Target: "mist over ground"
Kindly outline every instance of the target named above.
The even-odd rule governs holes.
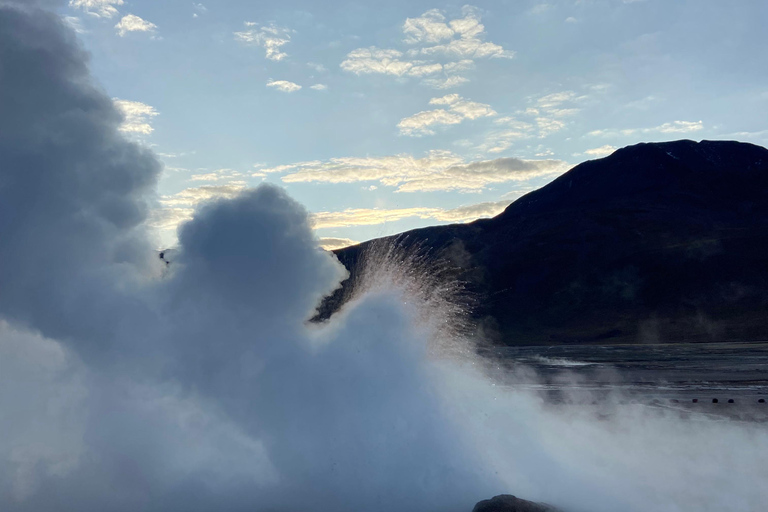
[[[306,323],[320,299],[336,287],[347,273],[332,254],[319,249],[304,208],[276,187],[262,186],[234,198],[205,205],[181,229],[175,263],[167,268],[156,256],[144,223],[161,167],[151,151],[124,139],[117,129],[121,119],[108,95],[90,78],[86,56],[72,32],[56,15],[30,4],[0,2],[0,433],[0,509],[7,511],[290,511],[311,508],[323,511],[468,511],[476,501],[504,492],[548,502],[570,511],[758,511],[768,499],[768,433],[763,426],[700,418],[692,420],[638,406],[618,407],[600,417],[588,406],[547,407],[538,396],[518,390],[512,377],[473,357],[472,343],[449,325],[459,314],[456,291],[395,251],[371,265],[365,290],[324,326]]]

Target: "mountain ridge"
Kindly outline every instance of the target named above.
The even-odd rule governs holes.
[[[547,185],[516,200],[496,217],[466,224],[426,227],[382,239],[408,248],[418,246],[433,257],[450,261],[469,291],[480,299],[472,314],[479,331],[497,343],[512,344],[671,342],[768,339],[768,263],[768,150],[752,144],[730,141],[684,141],[643,143],[619,149],[607,157],[579,164]],[[333,251],[353,276],[320,306],[318,319],[327,318],[352,294],[360,256],[377,241]]]

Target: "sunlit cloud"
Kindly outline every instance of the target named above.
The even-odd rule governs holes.
[[[155,24],[143,19],[140,17],[132,14],[128,14],[121,19],[115,26],[120,37],[123,37],[130,32],[141,32],[154,33],[158,27]]]
[[[407,18],[402,27],[404,37],[403,42],[412,47],[406,50],[372,47],[356,49],[350,52],[340,66],[344,70],[358,75],[375,74],[422,78],[422,83],[437,89],[447,89],[466,83],[469,79],[460,74],[472,68],[475,59],[488,58],[510,58],[515,54],[498,45],[483,41],[485,29],[475,8],[467,6],[463,10],[463,17],[448,21],[442,11],[433,9],[416,18]]]
[[[450,209],[421,207],[391,209],[365,208],[343,210],[338,212],[319,212],[312,215],[313,228],[318,229],[350,227],[354,226],[375,225],[402,220],[408,218],[430,219],[441,222],[454,222],[458,223],[469,222],[482,218],[487,218],[495,216],[502,212],[513,201],[509,199],[495,202],[487,202]]]
[[[161,231],[175,230],[178,225],[192,218],[196,208],[202,203],[219,199],[230,199],[236,196],[246,189],[246,183],[242,181],[231,181],[221,185],[206,185],[184,189],[176,193],[162,196],[159,201],[160,207],[151,212],[148,225]],[[208,177],[216,173],[209,173]],[[202,178],[200,181],[209,181]]]
[[[288,81],[284,80],[270,80],[265,86],[270,87],[276,89],[280,91],[289,93],[294,92],[300,90],[302,86],[293,82]]]
[[[583,153],[590,156],[601,157],[606,156],[612,154],[617,148],[611,145],[605,145],[600,147],[587,150]]]
[[[658,126],[649,128],[636,128],[616,130],[617,129],[604,129],[594,130],[588,133],[589,136],[613,137],[620,136],[628,136],[640,134],[658,133],[669,134],[674,134],[693,133],[704,129],[704,125],[703,121],[689,121],[675,120],[677,121],[668,122]]]
[[[128,133],[146,135],[151,134],[154,130],[150,123],[152,118],[159,114],[154,107],[141,102],[119,99],[113,99],[114,104],[124,116],[124,120],[119,129],[124,132]]]
[[[331,251],[339,249],[358,244],[360,242],[348,238],[328,237],[319,237],[319,243],[322,248]]]
[[[420,112],[412,116],[403,119],[397,124],[401,134],[411,136],[431,135],[435,133],[433,126],[458,124],[467,119],[472,120],[482,117],[494,116],[497,114],[489,105],[472,101],[466,100],[457,94],[450,94],[445,96],[431,99],[429,103],[433,105],[447,106],[447,109],[438,109]]]
[[[234,33],[235,39],[241,43],[259,46],[265,50],[265,58],[275,61],[281,61],[289,55],[282,51],[282,47],[291,41],[291,30],[271,24]],[[246,27],[256,27],[259,25],[254,22],[245,22]]]
[[[243,177],[243,174],[232,169],[226,168],[222,168],[210,172],[194,174],[190,176],[189,180],[192,181],[214,182],[221,181],[230,181],[239,179]]]
[[[386,74],[396,76],[414,76],[419,77],[441,71],[443,67],[440,63],[429,63],[422,61],[402,60],[403,53],[393,49],[382,49],[374,47],[356,49],[349,53],[340,66],[343,70],[357,74]]]
[[[281,172],[293,171],[281,178],[286,183],[316,182],[333,183],[347,183],[374,181],[386,186],[396,187],[398,192],[418,192],[456,190],[466,192],[479,191],[494,183],[517,182],[545,176],[554,176],[566,171],[569,165],[559,160],[525,160],[509,158],[471,162],[465,162],[463,158],[448,151],[433,151],[423,158],[415,158],[411,155],[397,155],[384,157],[336,158],[323,162],[309,163],[305,162],[291,166],[282,166]]]
[[[417,18],[408,18],[402,28],[406,35],[405,42],[409,44],[418,44],[423,46],[411,50],[407,53],[411,56],[422,55],[440,55],[446,57],[464,59],[491,58],[512,58],[515,53],[493,43],[483,41],[482,37],[485,33],[485,28],[480,21],[480,17],[477,9],[466,5],[463,11],[464,17],[456,19],[446,23],[445,18],[441,12],[434,9]],[[425,45],[425,43],[440,43],[432,45]]]

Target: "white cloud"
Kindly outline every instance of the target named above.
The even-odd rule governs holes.
[[[461,76],[456,75],[442,78],[432,78],[423,80],[423,83],[432,87],[436,89],[449,89],[470,81],[466,78]]]
[[[243,174],[232,169],[226,168],[218,169],[211,172],[191,175],[189,179],[191,181],[202,181],[206,182],[217,181],[231,181],[243,177]]]
[[[310,89],[321,91],[327,90],[328,89],[327,85],[318,83],[311,86],[310,85]]]
[[[461,115],[455,114],[443,109],[435,109],[437,110],[423,111],[403,119],[397,125],[402,135],[412,136],[431,135],[435,133],[431,127],[438,125],[444,126],[461,123],[464,119]]]
[[[415,18],[407,18],[403,25],[403,33],[407,36],[403,41],[409,44],[426,43],[437,43],[454,36],[455,31],[445,23],[445,17],[439,9],[433,9],[426,12],[419,17]]]
[[[431,219],[442,222],[464,223],[473,221],[482,218],[488,218],[499,215],[513,200],[504,200],[495,202],[488,202],[464,206],[452,209],[420,207],[393,209],[348,209],[337,212],[318,212],[311,216],[314,229],[336,228],[367,225],[376,225],[414,217],[422,219]]]
[[[140,102],[118,99],[114,98],[113,101],[115,105],[123,114],[124,120],[119,129],[124,132],[137,134],[148,135],[152,133],[153,129],[150,123],[152,117],[158,116],[158,112],[151,106]]]
[[[312,161],[307,161],[290,164],[283,165],[279,165],[271,168],[262,166],[258,171],[259,175],[274,173],[282,173],[286,171],[299,169],[307,167],[314,167],[322,164],[322,162],[318,160]]]
[[[565,122],[557,119],[544,117],[537,117],[536,120],[536,124],[538,128],[539,132],[539,137],[542,138],[546,137],[561,130],[565,127]]]
[[[181,223],[191,219],[197,206],[205,202],[222,198],[233,198],[245,189],[246,185],[244,181],[234,181],[221,185],[207,185],[185,189],[175,194],[161,196],[160,201],[161,207],[154,210],[150,213],[148,225],[161,231],[174,231]]]
[[[609,145],[605,145],[600,147],[591,149],[585,151],[584,154],[591,156],[600,157],[606,156],[612,154],[617,148],[613,146]]]
[[[561,91],[544,95],[530,100],[534,105],[518,112],[513,116],[505,116],[495,119],[493,123],[501,127],[485,134],[483,141],[474,148],[484,153],[500,153],[510,148],[518,141],[534,138],[544,138],[565,129],[567,125],[566,119],[579,113],[580,109],[573,106],[588,97],[580,96],[572,91]]]
[[[481,39],[485,32],[485,28],[480,22],[480,17],[476,9],[465,6],[463,18],[453,20],[447,25],[443,22],[444,18],[439,11],[429,11],[419,18],[407,20],[403,28],[407,35],[406,42],[411,44],[434,43],[450,40],[444,43],[415,48],[408,53],[412,56],[423,55],[440,55],[448,57],[468,59],[485,58],[512,58],[515,53],[491,42],[485,42]]]
[[[234,33],[235,39],[243,43],[255,45],[259,46],[265,49],[265,58],[276,61],[280,61],[289,55],[282,51],[282,47],[289,42],[291,38],[289,29],[270,24],[259,28],[252,28],[248,30]],[[245,22],[246,27],[252,27],[258,25],[253,22]]]
[[[537,105],[542,108],[553,108],[558,106],[565,102],[570,102],[576,99],[577,97],[576,93],[572,91],[564,91],[550,94],[540,97],[537,101]]]
[[[73,8],[81,9],[89,14],[99,17],[105,17],[110,18],[119,14],[119,11],[114,6],[122,6],[125,2],[122,0],[69,0],[69,6]]]
[[[658,126],[649,128],[634,128],[618,130],[612,129],[604,129],[594,130],[588,133],[589,136],[613,137],[620,136],[628,136],[640,134],[658,133],[671,134],[677,134],[697,132],[704,129],[703,121],[685,121],[675,120],[677,121],[668,122]]]
[[[562,173],[569,167],[565,162],[554,160],[523,160],[512,158],[504,158],[466,163],[464,159],[448,151],[432,151],[422,158],[415,158],[408,154],[383,157],[355,157],[335,158],[327,161],[310,163],[304,162],[290,166],[283,166],[281,172],[292,171],[281,179],[287,183],[312,182],[339,183],[351,183],[365,181],[374,181],[386,186],[397,187],[398,192],[438,191],[455,190],[466,192],[479,191],[494,183],[521,181]]]
[[[442,97],[432,98],[429,103],[433,105],[446,105],[450,110],[440,109],[420,112],[412,116],[402,119],[398,124],[401,135],[414,136],[429,135],[434,134],[433,126],[458,124],[467,119],[473,120],[482,117],[493,116],[497,114],[489,105],[466,100],[457,94],[450,94]]]
[[[704,126],[702,121],[672,121],[674,122],[664,124],[653,129],[662,133],[689,133],[702,130]]]
[[[175,194],[162,196],[160,202],[163,206],[178,207],[193,207],[202,202],[222,198],[231,198],[235,196],[245,189],[246,185],[244,181],[233,181],[223,185],[207,185],[185,189]]]
[[[435,88],[444,89],[457,86],[468,81],[466,77],[458,75],[474,66],[474,59],[483,58],[511,58],[513,53],[496,44],[481,40],[486,30],[480,22],[478,11],[471,7],[464,7],[463,18],[447,21],[442,11],[433,9],[415,18],[407,18],[403,25],[404,43],[415,46],[404,53],[396,49],[384,49],[375,47],[359,48],[350,52],[340,66],[343,70],[357,74],[381,74],[401,77],[408,76],[422,78],[422,83]],[[434,77],[439,73],[443,73],[442,77]]]
[[[340,65],[343,70],[357,74],[384,74],[398,76],[415,76],[419,77],[424,75],[438,72],[442,70],[442,64],[432,64],[422,61],[402,60],[402,52],[392,49],[381,49],[374,46],[367,48],[361,48],[351,51]]]
[[[440,221],[455,222],[470,222],[482,218],[489,218],[494,217],[504,211],[514,200],[503,200],[494,202],[486,202],[464,206],[443,211],[435,215],[435,219]]]
[[[292,82],[284,80],[277,80],[279,81],[270,80],[266,85],[267,87],[271,87],[283,92],[291,93],[300,90],[302,86]]]
[[[121,19],[115,26],[118,31],[119,36],[124,37],[129,32],[155,32],[157,28],[155,24],[145,20],[133,14],[128,14]]]
[[[319,245],[324,249],[331,251],[358,244],[359,242],[348,238],[328,237],[320,237],[319,240]]]

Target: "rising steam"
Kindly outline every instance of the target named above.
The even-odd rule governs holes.
[[[318,304],[347,274],[331,254],[318,248],[304,209],[277,187],[264,186],[204,207],[180,230],[178,254],[168,269],[154,256],[144,222],[161,166],[151,152],[125,140],[118,131],[121,115],[89,77],[85,56],[70,29],[57,16],[28,4],[0,2],[0,434],[0,510],[9,512],[170,511],[470,511],[475,501],[508,491],[575,511],[758,511],[768,500],[768,435],[761,427],[705,420],[688,421],[635,407],[620,408],[600,420],[586,407],[551,409],[461,350],[462,295],[419,257],[386,247],[373,251],[360,293],[336,317],[321,327],[306,322]]]

